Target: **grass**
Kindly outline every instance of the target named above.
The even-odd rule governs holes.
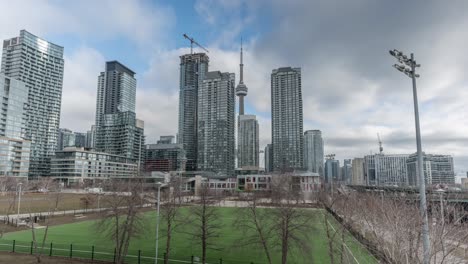
[[[47,246],[51,241],[53,245],[53,255],[61,255],[68,256],[70,251],[70,244],[73,244],[73,255],[90,258],[91,248],[94,244],[96,252],[107,252],[108,254],[96,253],[94,258],[112,260],[113,250],[113,243],[96,230],[95,221],[84,221],[78,223],[68,224],[50,227],[47,239]],[[245,247],[238,243],[241,233],[232,226],[236,213],[237,208],[218,208],[223,226],[220,238],[214,241],[222,250],[212,250],[208,251],[208,263],[220,263],[219,259],[222,258],[224,263],[266,263],[264,255],[262,250],[251,246]],[[288,263],[329,263],[328,248],[322,210],[318,209],[305,209],[310,212],[310,216],[314,221],[309,233],[312,250],[305,258],[296,250],[292,248]],[[145,213],[147,232],[137,239],[132,240],[130,254],[136,256],[127,258],[129,262],[136,263],[136,257],[140,249],[141,256],[154,257],[155,217],[155,212]],[[200,241],[194,241],[189,235],[178,233],[173,236],[171,259],[190,261],[191,256],[201,256]],[[377,263],[364,247],[348,234],[346,234],[346,244],[359,263]],[[25,241],[17,243],[17,251],[30,252],[31,231],[19,231],[5,234],[0,243],[5,244],[12,243],[5,240]],[[164,252],[165,238],[160,236],[159,246],[160,258]],[[279,250],[273,250],[274,263],[279,263],[281,258]],[[152,263],[154,260],[142,258],[141,263]],[[338,232],[341,230],[336,222],[330,220]],[[161,221],[160,234],[164,234],[164,225]],[[0,250],[11,249],[11,246],[0,246]],[[187,208],[183,208],[182,213],[188,213]],[[37,234],[42,235],[43,230],[39,229]],[[340,248],[336,242],[335,247]],[[45,254],[49,253],[48,247]],[[348,251],[347,255],[351,255]]]

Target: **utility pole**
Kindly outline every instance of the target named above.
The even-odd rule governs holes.
[[[423,257],[423,264],[430,264],[430,245],[429,230],[427,210],[426,197],[425,177],[423,169],[423,162],[421,138],[420,129],[419,114],[417,94],[416,84],[416,80],[419,76],[415,70],[421,64],[417,64],[412,53],[409,58],[401,52],[395,49],[388,52],[402,64],[395,64],[393,65],[396,69],[405,74],[412,79],[415,121],[417,151],[419,184],[420,202],[420,213],[422,220]]]
[[[157,199],[157,207],[156,226],[156,233],[155,252],[155,262],[153,263],[157,264],[158,262],[158,251],[159,233],[159,227],[160,209],[160,194],[162,183],[158,182],[160,183],[157,183],[158,190]]]
[[[21,182],[17,185],[19,186],[18,193],[18,201],[17,216],[17,223],[18,223],[20,211],[21,199],[22,184]]]

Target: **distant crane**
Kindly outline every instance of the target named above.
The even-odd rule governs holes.
[[[208,53],[209,51],[207,49],[197,42],[195,40],[184,33],[183,36],[185,38],[189,40],[190,41],[191,49],[191,54],[193,54],[193,44],[195,44],[199,47],[204,50]]]
[[[379,154],[383,154],[383,148],[381,139],[379,133],[377,133],[379,148]]]
[[[334,159],[336,155],[334,154],[327,154],[326,157],[327,160],[334,160]]]

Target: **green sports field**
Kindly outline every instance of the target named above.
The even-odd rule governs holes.
[[[69,256],[71,247],[73,257],[91,258],[92,253],[95,259],[101,259],[112,260],[114,250],[112,242],[97,231],[95,221],[85,221],[76,223],[50,227],[44,254],[50,254],[50,246],[52,242],[52,255],[58,255]],[[219,263],[222,257],[222,263],[266,263],[262,250],[251,246],[246,247],[238,242],[242,235],[240,231],[233,227],[234,218],[238,209],[234,208],[219,208],[223,226],[220,237],[215,242],[219,250],[209,250],[208,255],[208,263]],[[310,216],[313,221],[313,225],[310,230],[311,245],[312,251],[305,257],[300,254],[293,248],[290,253],[288,263],[329,263],[328,248],[325,228],[323,222],[323,211],[318,209],[304,209],[310,211]],[[138,263],[139,251],[141,256],[140,263],[153,263],[155,239],[155,212],[145,213],[147,231],[142,236],[132,241],[128,259],[128,263]],[[171,263],[190,263],[191,256],[201,256],[200,241],[194,241],[190,235],[179,233],[175,233],[172,240],[172,246]],[[15,251],[29,253],[31,242],[31,231],[21,231],[5,234],[0,241],[0,250],[12,250],[12,240],[15,240]],[[346,235],[346,244],[344,249],[349,260],[345,263],[377,263],[367,250],[350,235]],[[163,256],[165,243],[164,230],[164,224],[162,221],[160,226],[159,257]],[[274,263],[279,263],[281,258],[280,249],[273,251]],[[335,242],[335,249],[340,250],[339,242]],[[42,237],[43,229],[38,229],[37,233]],[[187,209],[183,208],[181,213],[188,213]],[[338,231],[337,222],[332,223]],[[94,254],[91,252],[94,245]],[[338,252],[336,257],[340,258]]]

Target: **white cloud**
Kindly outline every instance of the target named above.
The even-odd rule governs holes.
[[[84,132],[89,129],[94,122],[96,105],[97,80],[99,73],[104,70],[105,60],[104,56],[98,51],[90,47],[82,46],[69,55],[65,56],[64,79],[62,95],[61,120],[60,127],[64,127],[77,131]]]
[[[167,36],[166,32],[175,24],[175,14],[171,8],[162,6],[153,6],[143,1],[122,1],[116,2],[111,0],[93,1],[89,0],[79,1],[67,1],[61,2],[41,0],[20,0],[18,1],[0,1],[0,10],[5,10],[0,17],[0,35],[2,39],[15,36],[20,29],[26,29],[40,36],[51,34],[68,34],[90,40],[101,39],[116,39],[121,37],[145,47],[158,45],[165,42],[155,40]]]

